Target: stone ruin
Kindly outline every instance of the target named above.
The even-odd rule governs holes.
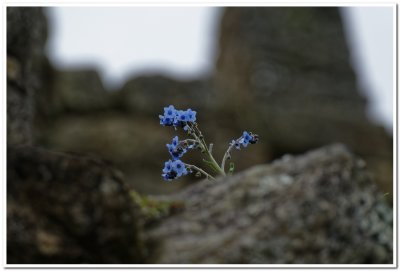
[[[220,24],[219,51],[212,76],[191,81],[178,81],[162,75],[149,75],[132,78],[118,91],[108,92],[103,86],[96,70],[55,70],[43,52],[49,28],[42,8],[7,7],[7,264],[84,263],[233,263],[248,264],[325,263],[350,264],[389,263],[393,262],[392,163],[392,137],[366,117],[367,101],[357,88],[356,77],[351,67],[339,9],[326,7],[278,8],[225,8]],[[171,135],[159,126],[157,117],[161,109],[169,103],[181,108],[190,107],[199,112],[199,122],[205,135],[215,143],[215,153],[220,156],[229,141],[245,128],[256,132],[262,137],[258,146],[241,153],[237,174],[209,183],[189,178],[175,183],[164,183],[160,177],[161,166],[169,155],[163,147]]]

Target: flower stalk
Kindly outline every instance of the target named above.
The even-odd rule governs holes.
[[[216,179],[211,175],[206,172],[200,168],[194,165],[189,164],[185,164],[187,168],[192,169],[190,170],[194,170],[206,176],[208,180],[209,179],[214,180]]]
[[[245,147],[249,144],[255,144],[258,140],[258,135],[245,131],[241,137],[236,140],[232,140],[222,159],[221,165],[219,165],[212,154],[213,146],[211,142],[208,146],[200,130],[196,121],[196,111],[189,109],[185,111],[175,109],[171,104],[170,106],[164,108],[164,115],[160,115],[160,124],[163,126],[172,126],[175,128],[182,128],[191,137],[183,140],[179,140],[178,135],[174,137],[171,144],[166,144],[168,150],[172,157],[172,160],[168,160],[165,164],[162,175],[165,180],[169,181],[196,171],[196,176],[204,175],[208,179],[215,180],[215,177],[199,167],[191,164],[183,163],[180,159],[187,151],[194,149],[200,149],[201,151],[207,158],[202,160],[213,170],[219,175],[225,176],[225,164],[227,160],[231,158],[231,151],[235,148],[240,150],[241,146]],[[232,162],[228,173],[231,174],[234,168],[233,163]]]

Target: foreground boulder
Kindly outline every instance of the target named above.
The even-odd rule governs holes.
[[[9,147],[7,169],[7,260],[8,264],[37,263],[95,263],[122,264],[126,263],[211,264],[317,264],[321,263],[340,264],[392,263],[392,211],[383,194],[379,192],[365,167],[365,162],[354,157],[341,145],[333,145],[296,157],[287,156],[269,165],[257,166],[246,171],[212,181],[200,181],[178,194],[161,197],[145,197],[127,188],[116,170],[106,163],[100,160],[46,151],[30,147]]]
[[[154,260],[158,263],[216,264],[347,264],[392,263],[392,211],[364,168],[365,162],[354,157],[341,145],[335,145],[314,151],[302,156],[294,157],[288,156],[269,165],[258,166],[233,176],[219,179],[215,182],[202,182],[192,186],[170,200],[185,202],[185,210],[179,214],[168,218],[149,232],[148,238],[160,244]]]
[[[75,263],[135,263],[143,261],[139,248],[140,244],[133,202],[125,185],[118,172],[112,168],[106,163],[97,159],[87,158],[47,151],[29,147],[9,147],[7,157],[7,264],[27,264],[50,263],[64,264]]]

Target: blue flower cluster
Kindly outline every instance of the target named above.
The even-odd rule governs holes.
[[[226,176],[225,167],[225,163],[227,159],[231,159],[231,150],[235,147],[240,150],[241,147],[246,147],[250,144],[256,144],[259,138],[257,135],[250,132],[244,131],[241,137],[232,141],[224,155],[220,166],[212,155],[212,144],[207,144],[196,122],[196,112],[191,109],[183,110],[176,110],[172,104],[164,108],[164,114],[159,116],[161,126],[173,126],[175,130],[179,127],[186,131],[190,138],[179,140],[178,136],[175,136],[170,144],[165,144],[172,158],[166,162],[162,171],[162,177],[168,181],[172,180],[196,171],[196,177],[204,176],[208,179],[215,180],[214,176],[208,173],[199,167],[185,163],[180,160],[190,149],[198,149],[208,157],[202,160],[217,174]],[[231,161],[229,168],[228,174],[232,174],[234,170],[233,164]]]
[[[187,109],[186,111],[180,110],[176,110],[173,105],[169,105],[169,106],[164,108],[164,115],[159,115],[160,120],[160,124],[164,126],[185,127],[188,122],[192,123],[196,121],[196,111],[190,110],[192,109]]]
[[[164,166],[162,175],[165,180],[170,180],[186,175],[191,171],[186,168],[186,166],[180,159],[188,150],[194,148],[195,144],[188,144],[186,140],[180,142],[178,136],[175,136],[173,139],[171,144],[166,144],[167,148],[169,152],[172,157],[172,160],[167,161]],[[173,105],[168,105],[170,106],[164,108],[164,115],[159,115],[161,125],[166,126],[183,127],[186,131],[188,128],[188,123],[194,123],[196,120],[196,111],[189,109],[185,110],[179,110],[175,109]]]
[[[184,141],[181,141],[180,143],[178,136],[175,136],[173,139],[171,144],[166,144],[167,148],[173,159],[174,160],[176,160],[180,158],[190,149],[194,148],[194,144],[188,144]]]
[[[186,167],[184,163],[180,160],[179,159],[172,161],[173,160],[168,160],[165,164],[163,171],[162,177],[166,180],[168,181],[188,174],[189,172]]]
[[[246,148],[248,144],[254,144],[258,142],[258,135],[254,134],[250,132],[244,131],[242,136],[237,140],[232,140],[231,144],[235,146],[236,149],[240,150],[241,145]]]

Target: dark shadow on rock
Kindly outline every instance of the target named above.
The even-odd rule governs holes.
[[[35,148],[34,147],[8,147],[7,155],[7,264],[34,264],[111,263],[117,264],[130,263],[143,263],[143,258],[135,207],[121,173],[112,168],[108,163],[94,158],[80,157]]]

